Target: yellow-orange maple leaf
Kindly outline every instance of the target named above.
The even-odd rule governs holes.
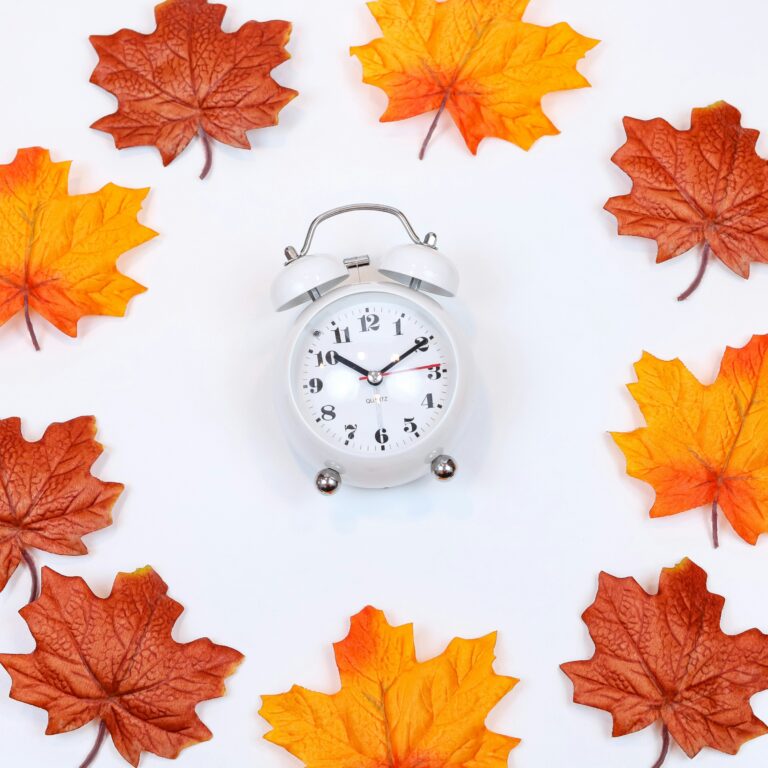
[[[364,81],[385,91],[389,98],[389,106],[381,118],[382,122],[400,120],[438,110],[421,151],[421,158],[443,111],[449,112],[474,155],[482,139],[492,136],[507,140],[527,150],[540,137],[559,133],[542,110],[541,99],[548,92],[588,87],[589,83],[576,69],[577,62],[600,41],[579,35],[565,22],[546,28],[521,20],[530,0],[376,0],[367,4],[385,36],[350,50],[363,64]]]
[[[352,619],[349,637],[333,646],[341,680],[341,690],[331,696],[295,686],[287,694],[264,696],[260,714],[274,727],[265,737],[291,752],[310,768],[466,768],[507,768],[509,753],[520,740],[488,731],[484,723],[487,713],[511,690],[518,680],[493,673],[495,633],[476,640],[454,639],[443,653],[427,662],[416,661],[412,625],[390,627],[381,611],[368,607]]]
[[[719,506],[739,536],[754,545],[759,535],[768,531],[768,335],[754,337],[741,349],[726,348],[717,379],[710,385],[701,384],[679,360],[662,361],[646,353],[635,366],[638,382],[628,386],[648,425],[629,433],[613,433],[613,438],[626,456],[628,474],[652,485],[656,492],[656,500],[650,512],[651,517],[667,516],[711,504],[714,542],[717,547],[717,512]]]
[[[77,336],[77,321],[85,315],[123,316],[129,299],[147,289],[117,271],[116,260],[124,252],[154,237],[156,233],[138,223],[136,216],[149,189],[126,189],[110,183],[94,194],[68,195],[69,162],[52,163],[47,149],[30,148],[19,150],[13,162],[0,167],[0,326],[22,310],[35,347],[39,348],[30,317],[30,309],[37,312],[67,335]]]

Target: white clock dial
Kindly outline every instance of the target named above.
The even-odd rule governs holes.
[[[371,291],[348,296],[328,305],[312,318],[299,336],[294,349],[291,370],[292,395],[306,423],[324,440],[346,453],[375,456],[402,452],[414,447],[439,424],[451,405],[457,373],[455,352],[447,333],[431,315],[415,303],[389,293]]]

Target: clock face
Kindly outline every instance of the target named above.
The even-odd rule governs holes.
[[[305,421],[324,440],[342,451],[357,455],[384,456],[413,448],[440,423],[452,402],[457,374],[455,352],[445,331],[432,315],[408,299],[384,292],[368,292],[347,296],[330,304],[313,317],[298,337],[291,366],[291,383],[294,399]]]

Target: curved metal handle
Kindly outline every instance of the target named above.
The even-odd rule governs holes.
[[[386,213],[394,216],[399,219],[414,244],[425,245],[432,248],[436,247],[437,236],[432,232],[427,233],[423,240],[418,235],[405,215],[399,210],[393,207],[379,204],[368,204],[363,203],[343,206],[329,210],[315,218],[310,225],[300,253],[292,246],[288,246],[284,251],[289,263],[308,254],[316,231],[320,224],[327,220],[342,214],[357,211],[370,211]]]

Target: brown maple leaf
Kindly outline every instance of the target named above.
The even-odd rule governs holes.
[[[40,598],[20,611],[36,640],[36,648],[31,654],[0,654],[0,663],[12,677],[11,698],[48,710],[47,734],[67,733],[97,719],[100,723],[97,743],[85,763],[90,765],[108,730],[119,753],[135,767],[143,750],[168,758],[175,758],[186,747],[210,739],[212,734],[195,713],[197,703],[225,695],[224,679],[234,673],[244,657],[234,649],[215,644],[206,638],[182,644],[172,639],[172,629],[184,608],[167,596],[167,586],[149,566],[130,574],[117,574],[111,594],[103,600],[95,596],[81,577],[67,578],[45,567]]]
[[[118,97],[118,111],[97,121],[91,127],[113,134],[117,148],[154,144],[159,150],[166,166],[182,152],[196,134],[204,143],[206,160],[201,179],[208,175],[212,160],[210,138],[240,148],[250,148],[246,130],[277,125],[279,111],[298,94],[294,90],[280,86],[270,75],[271,71],[290,57],[285,48],[291,33],[291,24],[285,21],[247,22],[236,32],[226,33],[220,29],[227,6],[200,0],[166,0],[155,8],[157,28],[151,35],[123,29],[109,36],[91,36],[90,40],[99,55],[99,62],[90,80]]]
[[[725,599],[706,590],[707,573],[686,558],[674,568],[662,569],[657,595],[648,595],[633,578],[617,578],[601,572],[597,597],[583,615],[596,648],[592,659],[562,664],[562,669],[574,683],[574,701],[612,713],[614,737],[635,732],[659,720],[663,723],[663,751],[654,768],[661,766],[667,753],[670,735],[691,758],[705,746],[734,755],[743,743],[768,732],[766,725],[754,715],[749,704],[750,697],[768,687],[768,637],[755,628],[736,635],[726,635],[719,627]]]
[[[95,440],[96,420],[92,417],[80,417],[67,422],[50,425],[38,442],[26,442],[21,431],[21,420],[17,418],[0,419],[0,591],[24,558],[32,575],[32,600],[37,596],[37,572],[29,550],[33,548],[64,555],[80,555],[88,552],[81,537],[111,524],[111,510],[124,488],[123,484],[100,481],[89,472],[104,448]]]
[[[678,131],[662,118],[645,121],[627,117],[623,120],[628,140],[611,159],[633,179],[631,194],[611,198],[604,207],[619,220],[619,233],[655,239],[658,244],[657,262],[664,262],[701,245],[701,265],[694,282],[678,299],[683,301],[699,286],[712,254],[741,277],[748,278],[751,262],[768,262],[768,162],[757,155],[755,148],[759,132],[741,127],[741,112],[723,101],[709,107],[693,110],[690,130]]]

